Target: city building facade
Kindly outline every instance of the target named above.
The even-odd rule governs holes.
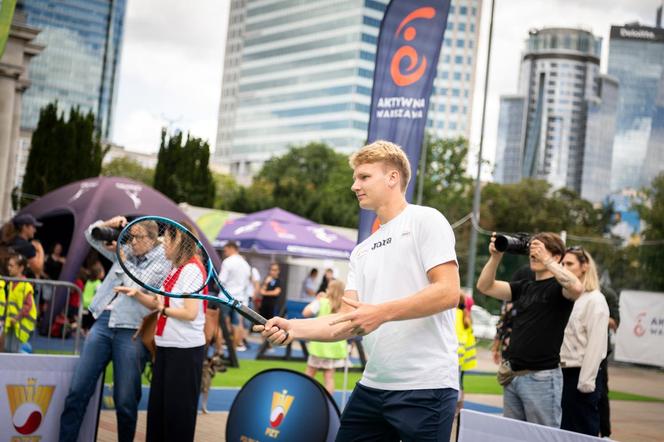
[[[582,197],[598,202],[606,195],[607,164],[606,159],[611,157],[618,84],[612,77],[599,75],[601,39],[586,30],[563,28],[546,28],[531,31],[522,57],[518,95],[501,98],[495,176],[496,181],[503,183],[517,182],[526,177],[546,180],[555,188],[568,187],[578,192]]]
[[[301,146],[311,142],[325,142],[340,152],[349,153],[366,142],[376,46],[381,22],[388,0],[321,0],[314,2],[299,0],[231,0],[214,161],[227,164],[240,182],[247,182],[271,156],[285,153],[290,146]],[[469,136],[481,9],[480,0],[453,0],[430,103],[428,129],[440,137]]]
[[[41,108],[57,100],[59,109],[67,112],[76,105],[83,111],[92,111],[96,116],[101,137],[107,140],[111,130],[113,109],[117,91],[118,75],[126,5],[126,0],[70,0],[66,1],[44,0],[18,0],[17,10],[26,15],[27,25],[42,29],[36,41],[46,49],[32,61],[31,68],[32,87],[24,94],[22,111],[21,128],[30,131],[36,128]]]
[[[20,140],[21,101],[30,84],[28,73],[28,67],[35,56],[44,48],[36,43],[39,30],[28,26],[25,21],[25,17],[18,11],[14,16],[10,29],[5,51],[0,58],[0,221],[6,220],[12,215],[11,194],[16,184],[15,180],[17,163],[16,158],[21,157]]]
[[[613,191],[628,188],[639,188],[648,185],[654,177],[664,169],[664,28],[642,26],[637,23],[623,26],[611,26],[608,65],[608,73],[618,79],[620,87],[610,186]]]

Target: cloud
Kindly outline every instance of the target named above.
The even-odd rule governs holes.
[[[216,122],[221,86],[221,77],[228,13],[228,3],[215,0],[198,0],[193,8],[191,3],[172,0],[162,1],[143,0],[128,3],[121,63],[119,87],[112,140],[130,150],[138,150],[144,152],[156,152],[159,146],[161,126],[168,126],[207,140],[213,149],[216,135]]]

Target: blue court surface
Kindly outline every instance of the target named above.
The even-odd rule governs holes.
[[[229,411],[233,401],[240,389],[236,387],[212,387],[209,393],[207,409],[211,412]],[[464,404],[466,409],[480,412],[498,414],[502,413],[502,408],[471,402],[466,400]],[[149,391],[149,387],[145,386],[143,388],[141,401],[139,405],[139,410],[146,410],[147,406]],[[112,392],[110,386],[106,385],[104,389],[104,397],[102,409],[108,409],[109,401],[112,396]],[[342,392],[337,391],[334,395],[335,401],[341,410],[342,401]],[[346,402],[350,395],[350,390],[346,397]]]
[[[229,411],[233,401],[240,389],[236,387],[213,387],[209,393],[207,409],[212,412]],[[53,338],[49,339],[43,336],[35,335],[31,340],[33,347],[42,351],[72,353],[74,349],[74,338],[63,339]],[[498,414],[502,412],[502,408],[477,403],[466,400],[464,404],[466,409],[481,412]],[[246,352],[236,352],[241,365],[243,359],[255,359],[259,348],[259,344],[252,342]],[[110,383],[104,386],[104,399],[102,403],[102,409],[112,408],[112,393]],[[149,391],[149,386],[144,386],[139,410],[146,410]],[[268,351],[265,355],[274,356],[281,356],[285,354],[285,348],[275,348]],[[298,348],[292,348],[291,357],[295,359],[303,357],[302,351]],[[341,410],[342,398],[342,393],[338,390],[333,396]],[[468,372],[477,375],[487,374],[495,377],[496,373]],[[351,358],[352,364],[359,364],[360,361],[355,358]],[[351,392],[349,391],[346,398],[347,401]],[[82,348],[85,339],[80,342]]]

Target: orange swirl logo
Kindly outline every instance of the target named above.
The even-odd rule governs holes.
[[[634,333],[637,337],[641,337],[642,336],[646,333],[646,329],[643,325],[642,323],[642,319],[646,316],[646,312],[642,312],[637,315],[636,320],[637,318],[637,322],[634,328]]]
[[[413,46],[405,45],[399,48],[395,53],[392,59],[390,67],[390,72],[392,79],[397,86],[408,86],[418,81],[422,76],[426,70],[428,63],[426,57],[422,56],[421,61],[418,52]],[[436,14],[435,8],[429,7],[421,7],[412,12],[401,21],[395,33],[397,37],[403,32],[403,38],[408,42],[413,41],[417,35],[417,31],[414,26],[406,26],[412,21],[420,18],[427,19],[432,19]],[[405,73],[401,73],[401,61],[406,58],[409,62]]]

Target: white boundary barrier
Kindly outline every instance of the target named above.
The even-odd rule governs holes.
[[[620,295],[620,312],[621,322],[617,332],[615,352],[615,360],[620,361],[664,367],[664,293],[630,290],[623,290]]]
[[[49,442],[58,440],[60,417],[76,365],[79,360],[79,356],[11,354],[2,353],[0,357],[0,435],[3,440],[19,441],[23,440]],[[89,402],[80,431],[78,441],[87,442],[95,440],[99,413],[102,378],[99,378],[95,392]]]
[[[535,441],[542,442],[589,442],[606,440],[573,432],[507,418],[499,416],[462,409],[458,442],[531,442]]]

